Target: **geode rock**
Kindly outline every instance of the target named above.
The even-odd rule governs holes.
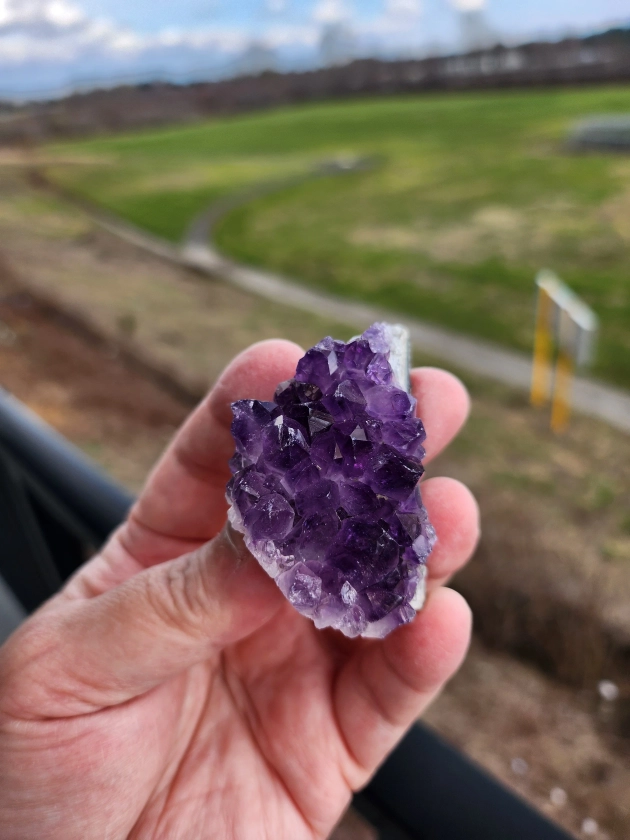
[[[400,625],[411,621],[424,601],[426,561],[436,539],[423,506],[418,485],[423,469],[425,431],[422,422],[415,418],[416,401],[408,392],[408,337],[403,327],[377,323],[347,344],[328,337],[309,350],[298,364],[295,378],[279,384],[272,401],[244,400],[233,403],[232,433],[236,444],[227,491],[232,525],[244,534],[246,545],[297,610],[314,621],[318,628],[333,626],[348,636],[383,637]]]

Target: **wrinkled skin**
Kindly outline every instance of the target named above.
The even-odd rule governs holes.
[[[466,488],[451,479],[432,478],[424,483],[423,497],[440,539],[430,559],[430,597],[417,619],[381,640],[349,640],[334,631],[318,632],[310,621],[296,613],[226,525],[224,491],[232,449],[229,402],[242,398],[269,399],[276,383],[291,376],[302,351],[292,343],[271,340],[248,349],[229,366],[210,395],[190,417],[158,465],[128,519],[97,557],[91,560],[0,649],[0,837],[6,840],[115,840],[119,838],[307,840],[327,837],[349,802],[461,663],[469,641],[470,613],[463,599],[442,584],[471,555],[478,533],[477,507]],[[428,368],[413,371],[412,384],[427,431],[430,457],[444,447],[465,420],[469,402],[460,382],[447,373]]]

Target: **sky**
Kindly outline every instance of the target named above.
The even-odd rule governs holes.
[[[0,96],[11,98],[49,95],[76,88],[127,80],[167,79],[180,82],[228,75],[267,64],[283,69],[314,67],[327,55],[322,43],[356,54],[390,57],[452,51],[461,48],[461,15],[475,11],[483,16],[487,30],[507,43],[536,38],[555,38],[568,31],[582,33],[617,24],[630,25],[630,0],[410,0],[0,0]]]

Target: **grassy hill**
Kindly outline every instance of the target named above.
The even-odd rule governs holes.
[[[295,279],[342,295],[359,298],[524,350],[531,349],[534,273],[543,265],[554,269],[597,310],[603,326],[595,374],[630,388],[630,158],[602,154],[570,155],[563,142],[573,121],[593,113],[630,112],[630,87],[574,89],[413,96],[317,104],[180,127],[60,144],[50,149],[86,163],[52,168],[51,174],[66,186],[162,236],[179,240],[191,218],[211,200],[251,185],[304,172],[317,161],[337,154],[372,155],[380,162],[373,170],[307,181],[264,196],[232,211],[219,225],[215,235],[221,248],[239,259],[286,273]]]

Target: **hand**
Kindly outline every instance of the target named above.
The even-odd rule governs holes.
[[[287,341],[268,341],[249,348],[228,367],[209,396],[189,418],[158,465],[128,519],[102,550],[0,648],[0,836],[5,840],[113,840],[124,838],[176,840],[303,840],[326,837],[349,802],[461,663],[469,641],[470,612],[462,597],[442,585],[471,555],[478,536],[478,514],[473,498],[459,482],[439,477],[424,482],[423,497],[440,538],[429,562],[429,598],[415,620],[382,640],[348,640],[335,631],[320,632],[290,606],[226,524],[224,492],[232,450],[230,402],[243,398],[269,399],[276,384],[292,375],[302,350]],[[469,403],[462,385],[451,374],[427,368],[412,371],[412,384],[427,431],[430,457],[443,448],[465,421]]]

